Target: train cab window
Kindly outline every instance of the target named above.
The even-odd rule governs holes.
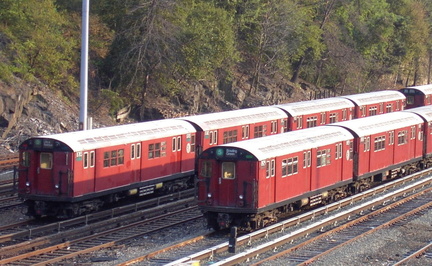
[[[40,156],[40,168],[43,169],[52,169],[53,156],[52,153],[41,153]]]
[[[235,179],[235,163],[233,162],[223,162],[222,165],[222,178],[225,179]]]
[[[195,152],[196,138],[196,136],[195,135],[191,135],[191,141],[190,145],[191,149],[191,152]]]
[[[21,162],[20,160],[21,165],[25,167],[29,167],[30,165],[30,152],[25,151],[22,153]]]
[[[204,177],[211,177],[212,171],[212,166],[211,161],[203,161],[201,165],[200,175]]]

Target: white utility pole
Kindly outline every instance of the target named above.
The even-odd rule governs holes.
[[[88,81],[88,46],[89,24],[89,0],[83,0],[82,5],[82,30],[81,53],[81,58],[80,81],[80,109],[79,126],[79,130],[88,130],[87,123],[87,115]]]

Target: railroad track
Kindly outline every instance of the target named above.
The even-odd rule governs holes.
[[[166,258],[170,258],[169,252],[161,252],[150,259],[147,257],[137,258],[120,265],[129,265],[137,261],[145,260],[150,265],[161,265],[156,262],[161,259],[164,265],[176,265],[196,260],[205,263],[207,262],[213,265],[226,265],[241,264],[247,261],[248,265],[252,263],[254,257],[264,257],[266,253],[270,250],[272,255],[278,250],[283,250],[288,248],[280,246],[293,241],[298,241],[306,236],[315,234],[322,235],[324,228],[334,227],[337,224],[350,219],[358,214],[362,215],[381,205],[383,210],[392,210],[386,206],[399,197],[405,197],[412,191],[421,189],[425,186],[432,186],[432,178],[428,177],[424,177],[420,180],[415,181],[418,175],[423,176],[429,174],[428,170],[416,175],[414,175],[387,185],[384,187],[378,187],[370,191],[365,192],[354,197],[337,202],[310,212],[241,237],[236,238],[237,249],[241,251],[234,255],[228,252],[230,242],[224,242],[207,249],[197,249],[195,254],[191,251],[183,258],[168,262]],[[295,262],[296,265],[317,259],[316,257],[309,255]],[[430,208],[430,194],[425,198],[427,203],[421,208]],[[205,246],[205,237],[201,237],[199,246]],[[375,200],[364,201],[364,199],[374,195]],[[313,254],[326,252],[322,250],[316,252],[315,247],[309,250],[314,250]],[[292,250],[300,249],[300,246],[292,246]],[[402,216],[398,210],[393,216]],[[284,237],[276,236],[283,231]],[[408,182],[414,182],[410,186],[406,186]],[[352,209],[349,211],[344,211],[345,208]],[[388,194],[380,196],[381,192]],[[408,206],[408,210],[413,208],[413,206]],[[397,187],[405,184],[404,188]],[[394,204],[401,205],[401,201]],[[284,259],[283,264],[288,263]],[[258,265],[261,261],[255,261]],[[177,247],[176,253],[180,252]],[[189,250],[194,250],[189,246]],[[330,248],[326,247],[324,249],[328,250]],[[366,219],[362,217],[358,219]],[[318,241],[317,237],[314,241]],[[393,190],[393,192],[387,192]]]
[[[9,154],[11,155],[6,155],[0,156],[0,171],[9,170],[14,168],[14,166],[17,166],[19,161],[19,157],[18,154]]]
[[[3,246],[0,250],[0,265],[10,264],[31,265],[43,265],[56,262],[107,247],[116,245],[120,242],[185,222],[190,220],[203,218],[196,206],[189,207],[194,201],[190,194],[194,194],[190,189],[187,193],[181,192],[186,198],[172,202],[173,198],[178,198],[180,195],[172,195],[150,200],[155,204],[164,204],[150,209],[144,206],[147,202],[125,206],[91,215],[42,226],[26,230],[21,229],[27,224],[23,223],[8,227],[11,233],[0,236],[0,241]]]

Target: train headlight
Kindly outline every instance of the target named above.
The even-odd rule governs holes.
[[[30,186],[30,182],[26,182],[25,184],[28,188]]]
[[[211,192],[210,194],[209,192],[207,195],[208,198],[211,198],[212,196]]]
[[[57,183],[55,186],[56,189],[59,189],[59,185]]]
[[[244,196],[243,198],[243,195],[239,195],[239,199],[242,200],[243,200]]]

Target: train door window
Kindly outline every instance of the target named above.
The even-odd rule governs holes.
[[[271,121],[271,134],[276,134],[277,132],[277,121]]]
[[[302,116],[298,116],[296,119],[297,125],[297,129],[302,129],[303,127],[303,120]]]
[[[380,103],[379,106],[379,112],[381,115],[384,111],[384,103]]]
[[[400,109],[400,101],[396,101],[396,111],[399,111]]]
[[[429,105],[431,104],[430,96],[428,94],[426,97],[426,104]]]
[[[324,112],[322,113],[321,114],[321,119],[320,124],[322,125],[326,124],[326,113]]]
[[[136,157],[137,159],[141,157],[141,143],[137,143],[135,147],[136,149],[136,153],[135,151]]]
[[[306,168],[311,166],[311,152],[309,151],[305,152],[303,154],[303,168]]]
[[[25,167],[29,167],[30,165],[30,152],[25,151],[23,152],[22,153],[21,162],[20,160],[21,165]]]
[[[271,169],[270,173],[271,171],[271,176],[274,177],[275,175],[275,160],[271,160]]]
[[[248,139],[249,137],[249,125],[244,125],[246,126],[242,126],[242,139]]]
[[[394,145],[394,131],[390,131],[389,134],[389,145]]]
[[[96,152],[92,151],[90,153],[90,167],[94,167],[95,165],[95,153]]]
[[[416,137],[416,126],[412,126],[411,129],[411,139],[415,139]]]
[[[196,137],[193,133],[191,136],[191,141],[190,145],[191,149],[191,152],[195,152],[196,138]]]
[[[226,179],[234,179],[235,177],[235,163],[233,162],[223,162],[222,165],[222,169],[223,177],[221,178]]]
[[[177,151],[181,151],[181,147],[182,143],[180,135],[178,138],[177,136]]]
[[[177,143],[177,139],[178,138],[174,137],[172,139],[172,152],[175,152],[176,151]]]
[[[275,175],[275,160],[270,160],[272,161],[267,161],[266,164],[266,178],[274,177]]]
[[[363,106],[358,107],[360,108],[360,115],[361,117],[365,117],[366,115],[366,108],[367,107]]]
[[[335,155],[335,159],[337,160],[341,158],[342,158],[342,145],[343,144],[340,143],[336,144],[336,148],[335,151],[336,149]]]
[[[52,169],[53,156],[52,153],[41,153],[40,156],[40,168],[43,169]]]
[[[89,156],[88,152],[84,152],[83,166],[85,169],[88,168],[89,162],[89,158],[88,154]]]
[[[386,109],[386,113],[388,113],[392,112],[392,108],[393,110],[392,105],[391,103],[389,104],[387,104]]]
[[[132,160],[135,159],[135,144],[131,144],[131,158]]]
[[[210,134],[210,145],[216,145],[217,143],[217,131],[210,131],[209,136]]]
[[[212,165],[211,161],[203,161],[201,165],[201,169],[200,172],[201,176],[206,177],[211,177],[212,171]]]
[[[364,138],[364,152],[370,151],[370,136],[368,136]]]
[[[384,136],[378,136],[380,137],[375,137],[374,144],[374,149],[375,153],[376,151],[380,151],[385,149],[385,143],[386,137]]]
[[[289,131],[288,130],[288,123],[287,119],[281,119],[282,128],[281,129],[281,133]]]
[[[342,112],[342,121],[348,120],[347,119],[347,109],[343,109]]]

